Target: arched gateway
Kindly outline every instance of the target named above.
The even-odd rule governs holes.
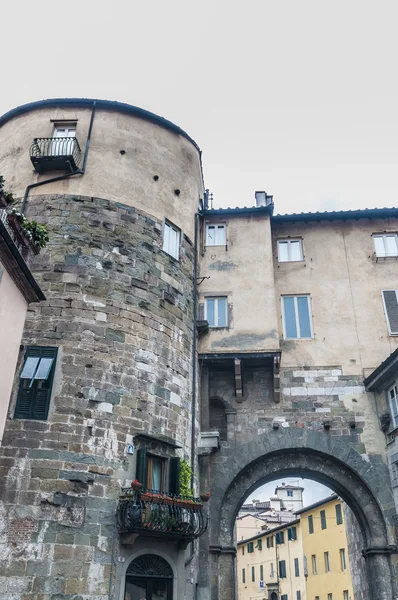
[[[396,597],[392,575],[391,554],[395,547],[392,519],[395,513],[393,498],[383,470],[379,472],[368,460],[338,438],[296,428],[292,428],[261,435],[235,449],[224,462],[212,465],[212,476],[217,482],[217,488],[212,496],[209,533],[211,600],[233,600],[237,596],[234,588],[235,574],[235,557],[236,553],[233,529],[236,515],[242,502],[259,486],[278,477],[297,476],[313,479],[330,487],[342,497],[354,512],[361,529],[364,542],[361,551],[367,562],[369,600],[390,600]]]

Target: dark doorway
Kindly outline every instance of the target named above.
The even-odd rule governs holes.
[[[173,596],[173,573],[169,564],[162,558],[153,554],[146,554],[138,557],[130,563],[126,575],[126,583],[124,600],[172,600]]]
[[[270,598],[270,600],[278,600],[277,595],[277,593],[276,592],[272,592]]]

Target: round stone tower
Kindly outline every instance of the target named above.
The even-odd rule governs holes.
[[[178,506],[181,478],[192,458],[193,373],[195,217],[203,192],[200,151],[191,138],[174,124],[139,108],[115,102],[57,98],[18,107],[0,118],[0,171],[28,218],[48,225],[50,242],[32,264],[32,270],[47,299],[29,311],[1,451],[3,513],[0,520],[4,585],[9,599],[34,600],[132,600],[160,595],[168,600],[192,597],[195,582],[187,572],[193,541],[205,526],[199,504]],[[124,490],[135,478],[143,485],[140,491]],[[143,495],[143,489],[155,490],[157,494]]]

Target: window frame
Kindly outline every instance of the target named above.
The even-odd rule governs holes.
[[[24,357],[19,376],[19,383],[13,419],[20,420],[34,420],[47,421],[50,407],[55,373],[58,355],[58,347],[52,346],[33,346],[26,346]],[[47,360],[51,359],[51,364],[46,373],[45,377],[37,377],[43,359]],[[34,364],[30,377],[22,377],[28,362],[31,359],[39,359]],[[29,386],[24,383],[30,381]],[[45,382],[44,387],[42,382]]]
[[[274,546],[274,539],[273,535],[266,537],[267,542],[267,549],[275,547]]]
[[[255,566],[252,566],[251,571],[251,581],[254,582],[255,582]]]
[[[209,324],[209,328],[216,329],[229,328],[228,301],[228,296],[206,296],[204,299],[204,318]],[[226,321],[226,325],[221,325],[217,324],[218,319],[219,307],[219,301],[221,300],[225,301],[226,307],[225,306]],[[208,320],[208,309],[207,304],[209,300],[215,301],[214,306],[214,318],[215,324],[212,326]]]
[[[300,571],[299,558],[294,558],[294,565],[295,577],[299,577],[300,575]]]
[[[396,381],[387,391],[388,403],[393,423],[393,427],[394,429],[398,427],[398,384]],[[396,393],[394,393],[394,398],[391,397],[391,393],[394,389]],[[395,411],[394,408],[394,402],[395,404]]]
[[[314,532],[314,528],[313,515],[309,515],[308,518],[308,526],[309,534],[313,534]]]
[[[336,525],[342,525],[343,523],[343,514],[342,507],[341,503],[335,505],[336,521]]]
[[[330,556],[328,551],[325,551],[324,554],[325,572],[325,573],[329,573],[331,571],[330,564]]]
[[[210,247],[227,247],[227,226],[225,223],[221,223],[217,222],[218,223],[206,223],[205,230],[205,248]],[[214,241],[216,242],[218,237],[217,233],[219,228],[224,231],[224,243],[208,243],[209,238],[209,234],[208,232],[211,227],[215,227],[215,232]]]
[[[276,545],[282,545],[285,543],[284,536],[284,531],[280,531],[282,532],[276,532],[275,536],[276,540]]]
[[[376,258],[383,258],[398,257],[398,232],[389,232],[391,233],[385,232],[387,233],[376,233],[372,234],[373,242],[374,246],[374,250]],[[386,238],[394,238],[395,242],[396,250],[395,254],[388,253],[387,250]],[[376,238],[382,239],[383,246],[384,250],[384,254],[378,254],[375,241]]]
[[[259,572],[260,577],[259,581],[264,581],[264,568],[263,564],[260,564],[260,569],[259,567],[260,574]]]
[[[243,584],[246,583],[245,578],[245,568],[242,568],[242,582]]]
[[[253,553],[254,553],[254,543],[252,542],[248,542],[247,545],[247,550],[248,554]]]
[[[326,530],[327,528],[327,523],[326,510],[322,510],[321,509],[320,514],[321,530]]]
[[[314,339],[314,332],[312,316],[311,294],[285,294],[281,296],[281,308],[282,316],[283,332],[283,336],[285,340],[309,340]],[[295,337],[287,337],[286,327],[285,306],[284,299],[288,298],[292,298],[294,303],[294,313],[296,328],[296,333],[299,334]],[[297,298],[306,298],[307,300],[308,317],[310,329],[310,336],[301,336],[298,306]]]
[[[161,475],[162,479],[162,490],[154,490],[161,492],[167,492],[178,496],[180,492],[179,487],[180,458],[171,456],[164,456],[157,454],[146,447],[142,446],[136,452],[137,457],[136,462],[136,478],[143,486],[143,490],[152,488],[148,487],[151,477],[153,465],[151,463],[153,458],[163,461],[162,466],[162,471]]]
[[[317,567],[316,554],[314,554],[312,555],[311,556],[312,574],[315,575],[317,575]]]
[[[179,261],[180,254],[181,238],[181,229],[179,228],[170,221],[165,218],[163,228],[163,237],[162,250],[167,254],[173,258],[174,260]],[[166,238],[166,231],[170,230],[177,234],[176,251],[176,255],[171,252],[172,249],[170,241],[170,231]]]
[[[347,563],[346,559],[345,548],[341,548],[340,550],[339,548],[340,561],[341,571],[345,572],[347,569]]]
[[[280,579],[283,579],[287,577],[286,570],[286,561],[284,560],[279,560],[279,565],[278,563],[279,571],[279,575]]]
[[[277,253],[278,263],[302,262],[303,262],[304,258],[303,246],[303,242],[302,238],[277,238]],[[292,243],[299,243],[299,247],[300,257],[299,259],[295,259],[291,257],[292,252],[291,251],[291,247]],[[287,252],[288,260],[281,260],[280,247],[280,243],[287,244]]]
[[[391,336],[398,336],[398,326],[396,330],[397,331],[393,331],[391,327],[389,314],[388,314],[386,302],[384,293],[389,292],[394,292],[397,304],[398,306],[398,290],[392,289],[382,289],[381,292],[384,311],[387,325],[388,333]]]
[[[292,527],[288,527],[288,541],[296,541],[297,539],[297,530],[296,526],[290,526]]]

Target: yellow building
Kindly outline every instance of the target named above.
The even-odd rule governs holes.
[[[333,496],[305,508],[296,513],[300,518],[304,559],[306,563],[306,591],[308,600],[353,600],[354,596],[349,563],[347,539],[344,519],[343,502],[334,494]]]
[[[237,543],[237,561],[238,593],[239,600],[302,600],[306,599],[305,590],[304,565],[301,534],[300,520],[295,520],[287,524]]]

